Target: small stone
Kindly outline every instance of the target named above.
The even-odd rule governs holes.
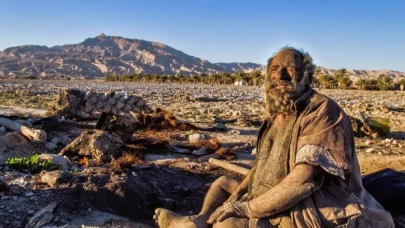
[[[398,145],[398,142],[395,140],[393,140],[392,143],[392,145]]]
[[[9,189],[9,187],[6,181],[3,177],[0,176],[0,192],[8,191]]]
[[[5,200],[9,199],[11,197],[7,196],[2,196],[1,199],[2,201]]]
[[[25,197],[29,197],[34,196],[34,193],[30,192],[29,192],[25,194]]]
[[[120,110],[124,108],[125,106],[125,104],[121,102],[117,102],[116,106],[115,104],[116,109]]]
[[[68,145],[73,141],[67,136],[63,136],[61,139],[62,146],[63,145],[65,146]]]
[[[201,141],[205,139],[206,138],[202,135],[198,133],[194,134],[193,134],[189,136],[189,142],[192,143],[196,143]]]
[[[37,161],[52,160],[52,164],[56,166],[60,169],[63,170],[68,169],[66,170],[70,169],[71,163],[71,161],[65,156],[54,154],[41,154],[37,159],[39,160]]]
[[[251,154],[255,156],[257,152],[257,148],[254,148],[251,153]]]
[[[49,186],[53,187],[59,185],[59,184],[68,182],[72,176],[71,175],[68,170],[57,170],[53,171],[46,172],[41,176],[41,180],[43,183],[47,183]]]
[[[197,150],[194,150],[192,153],[193,155],[202,156],[207,154],[208,153],[205,147],[203,147]]]
[[[366,151],[366,153],[370,153],[374,151],[374,148],[368,148]]]
[[[369,140],[368,139],[365,143],[367,146],[372,144],[373,143]]]
[[[57,145],[53,144],[55,143],[49,142],[47,143],[46,144],[46,149],[51,152],[52,151],[56,150],[57,149]]]
[[[6,129],[4,127],[0,127],[0,135],[2,135],[6,133]]]
[[[50,141],[56,145],[57,145],[62,141],[58,138],[54,138]]]
[[[26,213],[30,214],[34,214],[34,210],[30,210]]]

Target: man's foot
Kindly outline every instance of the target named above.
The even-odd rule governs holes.
[[[190,228],[205,228],[207,227],[206,223],[206,219],[204,219],[201,217],[196,215],[194,216],[182,216],[163,208],[159,208],[155,210],[155,214],[153,217],[156,222],[160,228],[175,228],[179,227]]]

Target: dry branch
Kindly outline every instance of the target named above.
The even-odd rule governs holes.
[[[213,165],[223,168],[229,171],[235,172],[242,175],[246,176],[248,174],[249,170],[249,169],[241,167],[242,166],[235,165],[228,162],[222,161],[214,158],[210,158],[208,162]]]
[[[45,141],[47,138],[47,134],[45,131],[41,130],[31,129],[16,122],[5,118],[0,117],[0,126],[2,126],[6,128],[7,129],[15,131],[25,136],[29,139],[32,140],[41,141]]]

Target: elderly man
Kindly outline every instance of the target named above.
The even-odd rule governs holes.
[[[194,216],[181,216],[161,208],[157,209],[154,218],[161,228],[188,227],[206,227],[212,224],[215,227],[381,227],[394,227],[392,216],[363,188],[358,160],[355,151],[354,138],[350,121],[344,112],[333,100],[313,90],[310,86],[313,79],[314,65],[309,54],[287,46],[268,60],[265,78],[265,120],[258,134],[256,159],[253,168],[242,182],[229,177],[221,177],[212,184],[205,198],[201,212]]]

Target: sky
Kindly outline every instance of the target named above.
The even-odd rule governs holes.
[[[335,69],[342,68],[372,70],[390,70],[405,71],[405,1],[399,0],[322,0],[262,0],[158,0],[116,0],[112,1],[100,0],[71,0],[67,1],[51,0],[0,0],[0,50],[14,46],[33,44],[50,46],[79,43],[90,37],[94,37],[103,32],[107,35],[161,42],[185,53],[213,62],[251,62],[265,64],[268,58],[282,47],[288,45],[301,48],[311,54],[316,65]]]

